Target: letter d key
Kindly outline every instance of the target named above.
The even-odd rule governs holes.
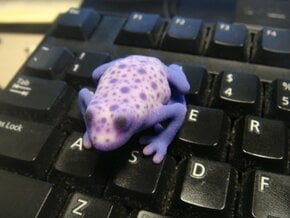
[[[234,197],[235,195],[234,182],[237,175],[235,171],[234,171],[229,164],[193,157],[188,160],[185,175],[178,181],[182,181],[176,186],[180,185],[175,194],[172,208],[173,212],[178,211],[182,211],[181,217],[187,217],[189,213],[194,217],[200,216],[201,213],[206,217],[230,217],[230,214],[234,206]]]

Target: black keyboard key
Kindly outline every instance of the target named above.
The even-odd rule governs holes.
[[[240,210],[237,217],[264,217],[271,218],[281,217],[290,218],[290,176],[281,175],[268,172],[264,171],[256,171],[255,175],[250,180],[247,185],[251,186],[251,191],[243,191],[242,203],[239,208]],[[245,186],[244,190],[248,188]]]
[[[201,39],[202,31],[202,20],[198,19],[175,16],[170,23],[166,33],[162,44],[162,48],[166,50],[183,52],[199,54],[202,47]]]
[[[289,43],[290,39],[290,30],[273,28],[264,28],[259,34],[254,49],[253,56],[253,60],[254,62],[268,65],[272,65],[280,67],[284,67],[289,68],[290,66],[289,60],[290,56],[290,47]]]
[[[189,91],[186,95],[186,100],[187,104],[204,105],[206,102],[206,90],[208,82],[208,74],[205,68],[201,66],[195,65],[190,65],[188,64],[176,63],[181,66],[185,74],[190,85],[190,89]]]
[[[26,76],[18,76],[10,83],[8,87],[0,93],[0,110],[5,110],[7,113],[23,117],[26,119],[32,117],[42,120],[48,120],[50,119],[54,120],[64,113],[65,108],[67,104],[70,100],[70,90],[65,82],[61,81],[54,81],[42,79]]]
[[[290,80],[280,79],[273,81],[271,88],[271,94],[270,101],[268,106],[269,108],[268,115],[271,117],[285,121],[289,122],[290,120]]]
[[[57,146],[58,139],[53,137],[57,137],[56,133],[54,134],[54,127],[49,125],[27,121],[21,120],[11,116],[0,115],[0,144],[3,146],[0,146],[0,162],[7,167],[14,168],[12,169],[26,170],[43,175],[49,167],[49,162],[51,162],[52,155],[54,154],[54,150]]]
[[[100,20],[100,15],[94,10],[89,8],[85,8],[79,9],[71,8],[67,13],[60,15],[56,21],[56,25],[53,32],[53,36],[58,37],[70,39],[87,40],[93,32]]]
[[[287,130],[285,124],[281,121],[266,119],[258,117],[252,116],[246,116],[244,120],[243,120],[238,123],[239,127],[236,129],[236,133],[239,134],[236,139],[237,144],[234,148],[236,152],[235,161],[238,167],[243,168],[249,168],[256,167],[274,171],[279,172],[287,172],[288,156],[288,152],[287,135]]]
[[[62,216],[60,217],[67,218],[96,218],[94,217],[103,218],[119,218],[126,217],[125,209],[120,207],[116,206],[110,202],[102,199],[100,199],[79,193],[77,192],[78,193],[74,193],[68,201],[67,205]]]
[[[227,164],[219,162],[210,161],[193,157],[188,160],[185,175],[182,177],[181,184],[177,184],[177,189],[176,191],[172,209],[178,217],[188,217],[188,213],[193,217],[230,217],[234,206],[235,186],[235,181],[237,177],[235,171]]]
[[[142,151],[132,150],[129,159],[124,163],[119,163],[119,168],[116,173],[113,177],[105,194],[109,199],[117,200],[123,199],[127,205],[137,208],[141,206],[146,210],[148,206],[155,210],[159,211],[164,202],[163,199],[167,196],[170,180],[174,177],[173,174],[174,161],[170,157],[166,157],[162,163],[158,164],[153,163],[152,157],[145,157],[142,153]]]
[[[178,136],[181,141],[177,145],[178,148],[183,149],[181,145],[183,144],[187,146],[189,151],[193,151],[194,155],[209,157],[217,159],[220,159],[225,156],[226,148],[226,141],[227,135],[229,131],[229,120],[225,114],[222,110],[196,106],[188,105],[187,110],[187,114],[182,127],[180,131]],[[182,143],[185,142],[186,144]]]
[[[27,63],[26,70],[23,72],[27,75],[35,76],[38,77],[51,79],[56,78],[62,78],[63,76],[64,71],[72,64],[74,56],[73,53],[66,48],[65,47],[51,46],[40,46],[36,51],[30,58]]]
[[[247,29],[245,25],[225,23],[223,22],[218,22],[216,26],[215,25],[215,30],[209,45],[207,52],[208,55],[216,57],[237,60],[245,60],[245,50],[247,33]]]
[[[147,47],[151,48],[156,46],[157,45],[161,30],[162,24],[163,23],[159,15],[155,14],[149,14],[145,13],[133,12],[129,17],[125,24],[120,31],[119,35],[117,37],[116,42],[119,44],[136,46],[143,47]]]
[[[1,208],[0,213],[0,217],[18,218],[20,217],[24,218],[39,217],[49,217],[49,214],[53,211],[49,211],[47,203],[49,198],[51,198],[52,194],[52,185],[48,183],[30,178],[11,173],[6,171],[0,170],[0,202]]]
[[[60,153],[54,166],[56,170],[76,177],[89,178],[93,176],[95,168],[98,158],[98,154],[90,150],[86,150],[83,146],[83,134],[81,133],[73,132],[68,138],[65,142],[63,147]]]
[[[218,76],[216,85],[214,89],[214,94],[212,104],[211,106],[221,108],[231,115],[235,117],[246,114],[258,114],[260,109],[260,97],[261,93],[259,79],[258,77],[252,74],[248,74],[232,72],[221,72]]]
[[[90,85],[94,84],[93,80],[92,79],[92,74],[95,68],[109,61],[110,61],[110,57],[108,54],[104,53],[83,52],[82,52],[77,58],[71,67],[67,72],[67,76],[71,83],[75,84]]]

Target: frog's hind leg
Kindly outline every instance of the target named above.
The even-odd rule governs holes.
[[[163,159],[167,152],[168,145],[170,144],[181,126],[183,122],[184,118],[186,114],[186,106],[181,103],[173,103],[171,104],[162,106],[159,113],[150,117],[147,123],[150,124],[158,124],[164,121],[168,120],[169,122],[168,126],[164,130],[163,129],[159,135],[151,137],[149,141],[150,142],[143,150],[144,155],[150,155],[154,153],[153,162],[160,163]]]

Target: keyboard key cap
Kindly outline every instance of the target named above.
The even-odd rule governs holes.
[[[60,153],[54,166],[56,170],[77,177],[89,178],[93,176],[94,170],[97,163],[98,155],[90,150],[86,150],[83,146],[83,134],[81,133],[73,132],[68,138],[65,142],[63,147]]]
[[[177,189],[176,191],[172,209],[177,216],[178,217],[188,217],[188,213],[193,217],[230,217],[234,206],[235,186],[235,181],[237,177],[235,171],[227,164],[219,162],[210,161],[193,157],[188,160],[185,174],[181,179],[181,184],[177,184]]]
[[[242,198],[242,202],[240,202],[238,217],[285,217],[289,218],[290,204],[290,176],[281,175],[268,172],[264,171],[256,171],[254,176],[250,180],[247,185],[250,185],[252,190],[247,192],[247,187],[244,187],[244,190]]]
[[[92,79],[92,73],[94,69],[103,64],[109,61],[110,61],[110,57],[108,54],[104,53],[83,52],[82,52],[77,58],[67,73],[68,80],[73,84],[82,85],[93,85],[94,83]]]
[[[121,30],[116,40],[116,42],[119,44],[136,46],[145,47],[150,47],[148,48],[156,47],[160,35],[162,24],[163,23],[161,20],[160,16],[156,14],[149,14],[145,13],[133,12],[129,17],[125,24]]]
[[[251,168],[256,167],[260,168],[274,171],[279,172],[287,172],[288,156],[288,148],[286,132],[287,130],[285,124],[281,121],[266,119],[254,116],[246,116],[246,118],[238,123],[239,127],[235,130],[237,134],[242,133],[236,137],[236,142],[239,142],[234,148],[236,152],[235,155],[235,163],[239,165],[236,165],[241,168]]]
[[[290,120],[290,80],[280,79],[273,81],[271,88],[271,91],[270,104],[268,105],[269,109],[268,115],[273,118],[274,118],[289,122]]]
[[[147,157],[143,156],[142,151],[132,150],[129,159],[125,162],[119,163],[119,167],[109,184],[109,186],[105,193],[105,196],[113,200],[122,201],[119,199],[123,199],[127,205],[132,207],[139,208],[147,209],[147,207],[153,208],[155,210],[159,212],[164,202],[164,198],[166,197],[171,180],[174,176],[173,172],[174,162],[172,158],[168,157],[160,164],[154,164],[151,157]],[[168,177],[170,174],[170,178]]]
[[[76,192],[71,197],[68,201],[67,205],[62,216],[60,217],[67,218],[80,218],[78,217],[86,218],[95,218],[96,216],[99,218],[118,218],[127,217],[125,211],[125,209],[114,205],[110,202],[100,199],[96,198]]]
[[[218,22],[216,26],[215,25],[215,30],[209,45],[207,52],[208,55],[215,57],[230,59],[237,60],[245,60],[246,55],[245,54],[245,49],[247,34],[247,29],[245,25],[237,24],[233,24],[221,22]]]
[[[57,147],[57,143],[59,139],[55,138],[58,135],[53,131],[54,127],[50,125],[21,120],[11,116],[0,115],[0,144],[3,146],[0,146],[0,159],[1,165],[18,170],[24,170],[33,172],[43,176],[48,169],[53,155],[56,151],[55,150]]]
[[[8,87],[0,93],[0,110],[5,111],[10,114],[23,117],[26,119],[32,117],[41,120],[55,120],[61,116],[65,111],[67,103],[70,101],[71,90],[70,90],[65,82],[61,81],[54,81],[42,79],[26,76],[18,76],[10,83]]]
[[[85,8],[79,9],[71,8],[67,13],[63,14],[60,15],[56,21],[56,26],[54,27],[53,36],[58,37],[69,39],[87,40],[93,32],[99,22],[101,17],[100,16],[95,10],[89,8]]]
[[[198,19],[188,18],[183,17],[175,16],[170,23],[166,33],[162,44],[162,48],[166,50],[193,53],[197,54],[201,52],[202,45],[201,41],[202,29],[202,20]]]
[[[220,108],[226,111],[230,115],[236,117],[241,115],[250,114],[259,114],[260,106],[260,97],[261,93],[259,79],[258,77],[252,74],[248,74],[232,72],[223,72],[218,75],[215,89],[214,87],[214,93],[213,100],[211,106]]]
[[[210,157],[218,160],[226,156],[226,140],[229,130],[229,120],[226,116],[222,110],[214,109],[189,105],[188,104],[186,117],[182,127],[179,133],[178,138],[182,141],[176,144],[181,149],[182,149],[180,145],[186,145],[187,149],[185,150],[193,151],[194,155],[206,157]],[[182,143],[186,141],[186,144]]]
[[[30,178],[22,176],[12,173],[6,171],[0,170],[0,202],[1,208],[0,213],[0,217],[15,218],[21,217],[25,218],[36,217],[41,217],[45,215],[45,217],[49,217],[49,215],[52,211],[47,210],[47,204],[48,200],[52,195],[52,185],[48,183]]]
[[[74,56],[68,49],[64,47],[52,46],[40,46],[36,51],[31,57],[28,61],[26,68],[27,69],[23,72],[27,75],[50,79],[57,78],[62,78],[63,76],[63,72],[72,64]]]
[[[206,90],[208,82],[208,74],[205,68],[201,66],[177,63],[178,65],[182,66],[184,72],[190,85],[190,89],[186,96],[186,100],[187,104],[204,105],[206,102]]]
[[[272,65],[280,67],[284,67],[289,68],[290,66],[289,60],[290,56],[290,46],[288,42],[290,41],[290,30],[282,29],[272,28],[266,27],[268,28],[265,28],[259,33],[258,38],[255,45],[253,53],[253,60],[254,62],[268,65]]]

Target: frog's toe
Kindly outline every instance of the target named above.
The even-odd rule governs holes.
[[[91,141],[89,139],[87,132],[84,134],[83,140],[83,144],[84,148],[89,149],[92,147]]]
[[[164,144],[156,142],[155,142],[146,146],[143,150],[143,154],[146,155],[153,155],[151,154],[155,153],[153,158],[153,162],[157,164],[159,164],[163,160],[165,155],[166,155],[167,150],[167,146],[164,146]]]
[[[149,155],[153,154],[156,150],[155,146],[152,144],[150,144],[146,146],[143,150],[143,154],[145,155]]]
[[[159,152],[158,152],[154,155],[153,160],[153,162],[157,164],[161,163],[163,160],[165,156],[165,153]]]

